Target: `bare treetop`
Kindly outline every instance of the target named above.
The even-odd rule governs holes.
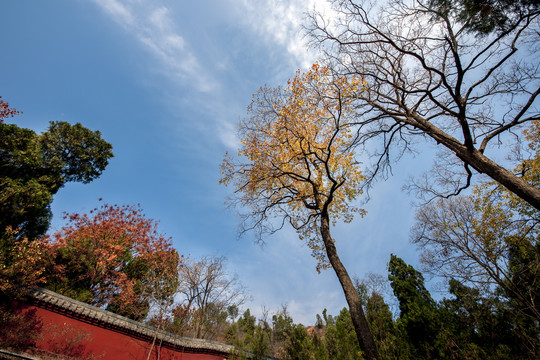
[[[333,1],[337,16],[331,20],[316,12],[310,15],[311,22],[308,32],[314,45],[322,50],[327,61],[337,73],[360,77],[366,81],[366,90],[357,95],[357,144],[365,144],[372,140],[380,141],[372,176],[390,165],[390,153],[399,155],[409,149],[415,135],[427,136],[453,153],[462,165],[464,178],[454,179],[452,189],[428,189],[436,195],[456,194],[469,185],[473,172],[484,173],[499,182],[535,207],[540,208],[540,190],[527,183],[497,162],[491,147],[503,145],[506,151],[519,142],[521,132],[517,130],[540,118],[537,100],[540,91],[538,71],[538,11],[534,10],[517,14],[505,31],[493,32],[481,37],[471,35],[466,23],[460,20],[456,11],[444,11],[423,1],[409,1],[393,0],[376,6],[366,1]]]

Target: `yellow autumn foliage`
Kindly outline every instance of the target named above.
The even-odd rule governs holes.
[[[238,204],[248,209],[250,222],[244,225],[246,229],[256,228],[262,232],[272,232],[271,222],[281,218],[281,224],[288,221],[308,243],[322,268],[326,266],[317,221],[322,212],[327,212],[334,223],[339,219],[350,222],[356,212],[363,215],[364,211],[352,205],[357,196],[361,194],[361,184],[364,178],[358,165],[351,143],[355,133],[352,122],[354,113],[353,102],[357,94],[364,88],[365,84],[360,78],[334,77],[327,68],[316,64],[306,73],[297,72],[295,77],[288,81],[288,87],[264,87],[259,90],[248,109],[248,116],[239,124],[241,147],[238,152],[239,163],[227,154],[221,166],[223,176],[220,182],[226,185],[233,181]]]

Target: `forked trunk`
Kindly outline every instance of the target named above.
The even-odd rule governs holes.
[[[329,216],[326,214],[321,215],[321,233],[328,258],[342,286],[349,308],[356,334],[361,348],[367,360],[379,359],[379,355],[362,308],[361,301],[351,279],[348,274],[338,255],[336,248],[330,234]]]

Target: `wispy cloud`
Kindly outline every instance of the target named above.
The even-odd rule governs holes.
[[[331,5],[325,0],[300,0],[296,1],[284,0],[274,0],[258,1],[242,0],[241,12],[243,21],[254,31],[261,36],[264,41],[275,44],[285,49],[295,64],[303,69],[309,68],[317,58],[316,53],[308,49],[307,39],[302,29],[302,25],[305,24],[307,13],[314,10],[326,14],[331,13]]]
[[[210,92],[217,84],[201,65],[192,49],[186,41],[178,32],[175,27],[175,23],[168,8],[149,1],[139,1],[127,0],[122,2],[118,0],[93,0],[102,10],[150,51],[163,65],[162,69],[166,76],[189,84],[196,90],[203,92]]]
[[[132,26],[134,23],[134,18],[130,10],[124,5],[120,2],[116,0],[94,0],[94,2],[102,8],[104,12],[105,12],[121,25],[125,27]]]
[[[157,62],[152,68],[183,87],[187,84],[194,91],[190,94],[182,93],[184,100],[191,104],[195,104],[208,115],[209,121],[191,122],[191,125],[207,136],[217,136],[217,142],[229,148],[236,148],[238,144],[234,123],[238,120],[239,110],[244,108],[246,100],[233,98],[230,93],[237,90],[234,86],[241,87],[247,79],[236,79],[226,85],[223,75],[228,71],[228,76],[235,73],[234,65],[220,59],[227,59],[227,49],[214,49],[202,48],[215,45],[195,43],[192,33],[180,32],[182,15],[178,13],[180,7],[163,1],[147,0],[92,0],[105,14],[151,54]],[[273,77],[281,79],[292,76],[297,68],[308,69],[317,57],[307,49],[307,39],[303,36],[302,27],[307,11],[326,6],[326,0],[263,0],[254,2],[249,0],[229,0],[227,10],[219,14],[219,21],[243,28],[246,33],[255,34],[255,41],[264,45],[270,53],[274,51],[284,55],[277,64],[279,69]],[[178,96],[173,91],[163,95],[171,98],[171,104],[178,103]],[[198,97],[197,93],[206,94],[204,98]],[[184,123],[181,131],[185,130]]]

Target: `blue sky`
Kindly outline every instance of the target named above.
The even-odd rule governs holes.
[[[90,184],[68,184],[56,194],[52,207],[54,215],[52,231],[62,227],[62,212],[86,212],[99,205],[98,197],[111,204],[141,204],[147,216],[160,221],[159,229],[172,238],[175,248],[181,253],[195,258],[205,255],[227,256],[229,270],[237,274],[253,299],[248,305],[257,315],[263,307],[273,312],[286,304],[296,322],[314,324],[316,314],[327,308],[332,315],[346,305],[337,278],[330,269],[318,275],[308,249],[289,228],[268,238],[264,247],[254,244],[252,234],[237,239],[238,216],[224,205],[230,190],[218,184],[220,164],[226,151],[236,152],[235,124],[244,116],[252,95],[260,86],[284,84],[299,69],[305,69],[318,57],[307,49],[301,31],[304,12],[315,5],[323,7],[322,1],[234,0],[169,1],[165,0],[2,0],[1,7],[3,18],[0,24],[2,43],[0,97],[24,113],[7,121],[41,132],[53,121],[79,122],[93,130],[100,130],[106,140],[113,144],[115,156],[102,176]],[[409,242],[409,229],[415,219],[411,199],[401,189],[406,179],[427,163],[423,156],[408,159],[394,168],[396,176],[376,184],[366,205],[367,216],[333,230],[343,261],[351,274],[363,277],[368,271],[386,275],[386,265],[392,252],[413,264],[417,264],[417,252]]]

